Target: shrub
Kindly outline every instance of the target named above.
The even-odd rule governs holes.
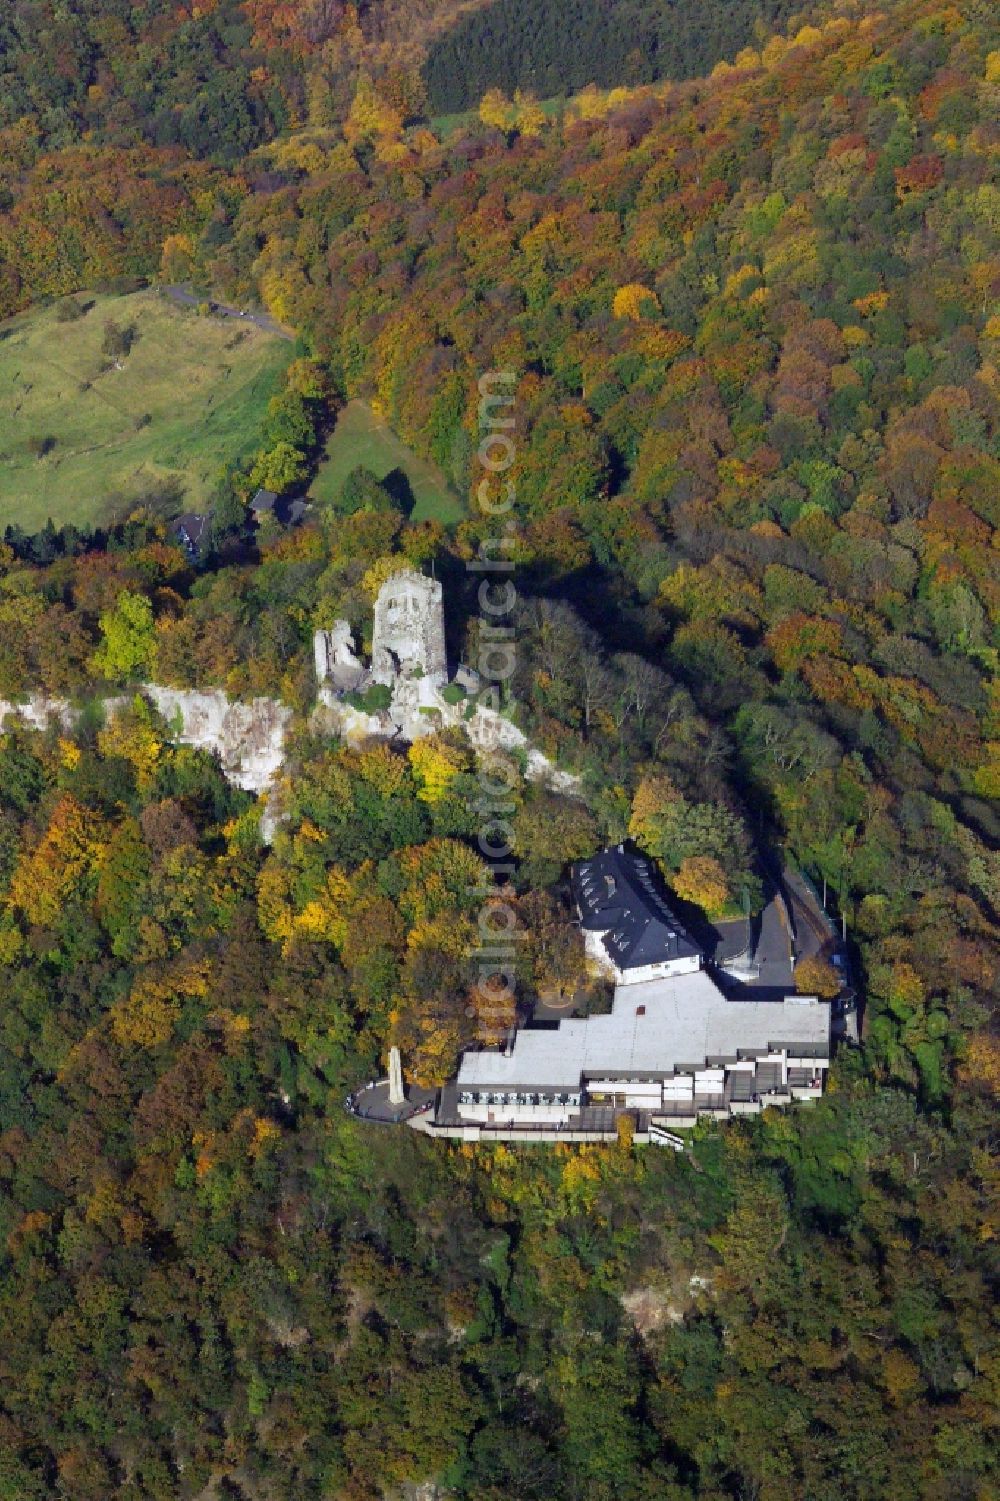
[[[388,708],[392,699],[392,688],[386,684],[374,683],[368,688],[364,696],[364,706],[369,713],[379,712]]]
[[[389,707],[392,697],[392,690],[390,686],[378,683],[374,683],[369,686],[365,693],[351,692],[345,694],[345,699],[351,706],[370,714],[375,714]]]
[[[123,327],[111,319],[105,321],[102,345],[102,352],[112,359],[119,360],[128,356],[137,336],[137,332],[134,326]]]

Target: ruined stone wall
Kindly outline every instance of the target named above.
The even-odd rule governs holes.
[[[355,654],[353,636],[349,622],[345,620],[338,620],[330,630],[316,630],[313,640],[315,671],[319,693],[352,691],[361,688],[369,675]]]

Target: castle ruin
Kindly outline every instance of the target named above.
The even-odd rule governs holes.
[[[375,601],[372,661],[372,680],[392,687],[401,679],[425,680],[436,689],[448,683],[441,582],[410,570],[391,575],[383,585]]]
[[[460,664],[449,681],[445,644],[443,595],[441,583],[405,566],[385,580],[375,601],[371,668],[366,668],[355,654],[350,623],[338,620],[331,630],[315,632],[314,643],[318,706],[324,712],[326,728],[346,737],[414,740],[446,727],[459,728],[479,752],[526,748],[528,778],[545,781],[562,792],[575,793],[578,780],[569,773],[556,770],[539,750],[528,747],[523,731],[495,708],[479,702],[480,674]],[[392,689],[388,709],[367,709],[355,698],[375,684]],[[458,694],[442,694],[451,680]]]
[[[367,673],[354,651],[353,635],[349,623],[339,619],[330,630],[317,630],[314,635],[314,657],[317,682],[322,686],[327,685],[335,691],[341,692],[354,691],[362,686]]]

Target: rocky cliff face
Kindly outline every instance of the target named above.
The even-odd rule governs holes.
[[[275,699],[257,698],[247,703],[231,700],[220,690],[182,690],[145,683],[142,690],[169,724],[176,724],[178,741],[217,754],[225,775],[236,785],[250,792],[260,793],[270,789],[283,764],[285,735],[292,711]]]
[[[71,728],[76,716],[67,700],[50,698],[35,693],[21,703],[0,699],[0,726],[8,716],[17,718],[30,727],[39,730],[44,730],[53,721],[58,722],[61,727],[67,729]]]
[[[283,763],[285,734],[292,711],[276,700],[261,697],[246,703],[231,700],[220,690],[181,690],[148,683],[139,689],[174,728],[177,741],[218,755],[224,774],[233,784],[253,793],[265,792],[271,787]],[[64,729],[72,728],[78,713],[67,700],[35,695],[20,704],[0,699],[0,723],[10,714],[34,728],[43,729],[54,720]],[[104,708],[109,713],[129,701],[125,695],[106,698]]]
[[[234,785],[256,794],[268,794],[275,788],[284,763],[285,738],[292,711],[277,700],[261,697],[248,702],[231,700],[222,690],[184,690],[146,682],[139,689],[172,728],[177,741],[217,755],[224,774]],[[527,745],[523,732],[496,712],[481,705],[467,721],[461,707],[447,704],[435,694],[437,708],[433,716],[412,715],[412,723],[396,723],[390,714],[368,715],[340,701],[317,710],[316,726],[348,739],[380,738],[406,740],[450,724],[462,728],[477,750],[514,749]],[[54,721],[63,729],[71,729],[79,713],[68,700],[35,694],[20,704],[0,699],[0,727],[7,716],[15,716],[33,728],[44,729]],[[527,776],[530,780],[546,782],[556,791],[572,795],[580,779],[555,769],[538,749],[528,748]],[[270,799],[261,819],[261,836],[269,842],[281,815],[275,799]],[[129,702],[129,694],[105,698],[104,709],[109,713]]]

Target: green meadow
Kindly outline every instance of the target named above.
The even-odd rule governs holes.
[[[267,404],[292,356],[292,346],[269,331],[173,304],[153,290],[120,297],[80,294],[76,300],[89,311],[71,323],[58,320],[56,305],[31,310],[0,327],[0,527],[16,523],[28,531],[39,529],[51,517],[56,525],[100,523],[123,513],[144,492],[159,483],[172,482],[179,488],[181,509],[197,509],[208,500],[222,466],[254,449]],[[107,320],[135,332],[131,347],[118,369],[102,350]]]
[[[413,520],[436,519],[447,525],[458,521],[464,513],[461,502],[436,466],[418,456],[404,444],[370,406],[359,400],[351,400],[340,413],[322,461],[310,489],[311,498],[323,504],[335,502],[348,474],[357,466],[366,466],[381,480],[397,469],[405,474],[414,501]]]

